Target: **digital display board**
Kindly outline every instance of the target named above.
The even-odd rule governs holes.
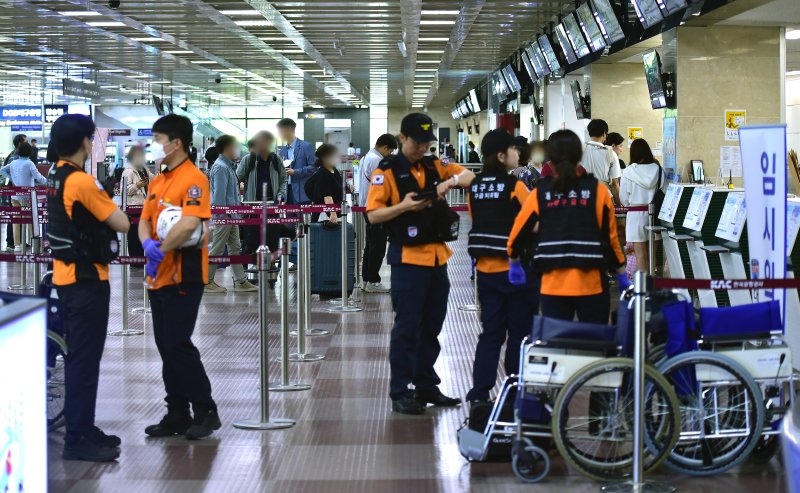
[[[468,97],[471,102],[471,105],[475,113],[482,111],[483,108],[481,108],[477,93],[475,89],[473,89],[469,91]]]
[[[592,52],[597,52],[602,50],[606,47],[606,42],[588,3],[586,3],[579,7],[576,12],[582,32],[588,41],[588,45]]]
[[[563,21],[567,35],[575,52],[577,58],[579,59],[590,54],[590,50],[584,38],[575,15],[571,14],[565,17]]]
[[[564,23],[557,25],[555,29],[556,37],[568,64],[573,64],[577,62],[577,58],[576,54],[568,37]]]
[[[521,51],[521,58],[527,72],[532,81],[535,82],[541,77],[536,71],[533,64],[527,49]]]
[[[659,5],[665,16],[673,14],[687,7],[687,3],[686,0],[657,0]]]
[[[610,45],[623,39],[625,35],[622,29],[618,18],[609,0],[592,0],[594,16],[602,33],[606,43]]]
[[[551,70],[543,53],[537,41],[535,42],[527,48],[527,51],[535,70],[542,78],[545,76],[550,74]]]
[[[663,21],[663,16],[656,0],[631,0],[639,20],[645,29],[649,28]]]
[[[538,42],[546,62],[550,68],[552,72],[556,72],[560,70],[561,66],[551,44],[551,43],[547,35],[543,35],[539,37]]]
[[[646,79],[651,99],[651,105],[653,109],[658,109],[667,107],[667,101],[663,86],[661,68],[660,58],[657,51],[653,50],[643,54],[643,59]]]
[[[508,65],[503,68],[503,72],[508,85],[512,92],[516,92],[521,90],[521,85],[516,75],[514,67],[512,65]]]

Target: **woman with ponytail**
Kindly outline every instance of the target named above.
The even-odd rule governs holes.
[[[621,290],[631,285],[625,273],[625,259],[619,243],[612,199],[608,188],[598,182],[593,176],[580,172],[579,163],[582,157],[582,143],[576,134],[569,130],[559,130],[548,137],[547,152],[552,168],[552,175],[542,177],[517,216],[508,241],[509,279],[511,283],[523,283],[526,276],[522,261],[532,261],[534,270],[542,276],[539,302],[544,316],[572,321],[576,316],[582,322],[609,323],[610,299],[606,278],[606,271],[615,272]]]

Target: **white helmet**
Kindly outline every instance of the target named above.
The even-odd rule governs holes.
[[[171,206],[161,211],[158,218],[157,225],[157,234],[161,242],[165,241],[172,226],[182,218],[182,207]],[[190,237],[180,248],[193,248],[201,246],[206,234],[206,221],[201,221]]]

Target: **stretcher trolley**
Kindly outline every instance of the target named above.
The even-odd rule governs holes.
[[[601,481],[621,480],[632,472],[634,415],[633,382],[634,362],[627,355],[631,355],[632,319],[625,311],[631,310],[622,302],[617,326],[591,324],[536,317],[531,335],[522,342],[519,375],[508,377],[503,384],[484,431],[461,429],[459,436],[460,453],[470,460],[483,461],[491,440],[499,435],[512,439],[512,470],[524,482],[539,482],[550,471],[548,446],[551,440],[569,465],[586,476]],[[647,364],[645,373],[644,416],[645,441],[644,462],[645,471],[653,470],[662,463],[677,441],[679,426],[679,404],[671,385],[651,366]],[[508,399],[515,401],[513,420],[503,422],[501,414]]]
[[[792,358],[790,348],[783,340],[780,308],[777,300],[740,306],[719,308],[701,308],[697,320],[691,302],[680,302],[663,307],[668,329],[666,348],[667,359],[659,364],[658,369],[674,389],[680,403],[680,434],[677,446],[667,455],[666,466],[686,474],[702,476],[721,473],[749,459],[758,463],[768,462],[779,449],[779,434],[781,422],[796,394],[795,383],[797,376],[791,365]]]

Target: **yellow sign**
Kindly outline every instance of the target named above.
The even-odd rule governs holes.
[[[744,126],[746,123],[746,110],[725,110],[725,130],[724,139],[727,141],[738,141],[739,139],[738,130],[740,126]]]
[[[643,138],[643,127],[628,127],[628,147],[630,147],[631,143],[635,140]]]

